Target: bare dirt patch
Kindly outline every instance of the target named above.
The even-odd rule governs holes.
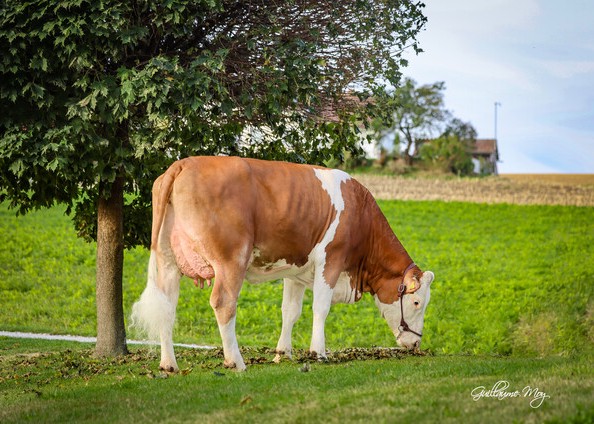
[[[360,174],[354,177],[368,188],[377,199],[426,200],[461,201],[465,202],[555,205],[594,206],[594,174],[571,174],[567,175],[555,174],[506,174],[494,177],[480,178],[461,178],[423,177],[415,178],[396,176],[368,175]]]

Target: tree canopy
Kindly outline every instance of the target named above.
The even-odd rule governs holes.
[[[137,1],[91,0],[5,0],[0,6],[0,198],[8,201],[22,213],[59,202],[68,206],[80,235],[98,241],[97,302],[121,285],[121,245],[149,244],[151,183],[176,158],[198,154],[228,154],[317,163],[343,151],[356,149],[356,122],[365,122],[374,108],[347,101],[346,94],[364,96],[380,91],[385,84],[397,85],[404,62],[400,54],[408,47],[418,51],[416,36],[425,24],[421,2],[388,0],[342,1],[198,0]],[[105,294],[98,294],[105,285],[100,278],[107,278],[112,286]]]
[[[437,82],[430,84],[419,85],[411,78],[406,78],[402,84],[377,95],[377,105],[383,112],[374,119],[373,126],[374,132],[381,137],[391,132],[395,133],[395,144],[402,148],[402,155],[408,165],[412,165],[413,160],[416,156],[427,165],[458,174],[467,174],[472,172],[471,152],[477,135],[476,131],[472,125],[457,118],[445,108],[444,98],[445,82]]]
[[[470,175],[474,170],[471,153],[474,147],[477,135],[476,131],[472,125],[457,118],[452,118],[447,124],[443,132],[437,137],[422,144],[419,150],[419,155],[422,160],[432,167],[436,168],[459,175]]]
[[[346,91],[369,93],[379,88],[380,80],[398,84],[402,51],[407,47],[417,48],[415,36],[425,23],[420,3],[405,1],[290,1],[286,2],[205,0],[135,1],[47,0],[25,1],[8,0],[0,9],[0,49],[4,52],[0,65],[0,154],[2,198],[9,198],[22,212],[58,201],[75,207],[77,227],[83,236],[94,237],[94,210],[98,197],[107,193],[118,175],[123,176],[126,191],[142,194],[127,201],[127,244],[148,243],[145,220],[150,183],[174,158],[194,154],[232,154],[317,163],[345,149],[355,149],[354,123],[361,118],[343,96]],[[247,127],[263,128],[266,135],[238,142]],[[328,108],[338,112],[340,121],[323,120]],[[142,224],[131,218],[140,213]]]
[[[403,146],[403,155],[408,165],[412,164],[413,157],[423,140],[429,139],[438,131],[448,115],[443,99],[443,92],[445,88],[445,82],[437,82],[420,86],[411,78],[406,78],[402,84],[379,95],[378,100],[383,108],[383,119],[376,119],[376,131],[381,134],[390,131],[396,131],[396,141]]]

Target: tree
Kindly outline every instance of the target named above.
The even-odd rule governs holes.
[[[408,165],[412,165],[414,156],[418,151],[423,141],[430,139],[438,132],[450,113],[444,107],[443,93],[446,83],[440,82],[418,86],[412,78],[406,78],[403,84],[394,89],[381,93],[377,97],[378,104],[383,110],[383,116],[375,121],[375,130],[380,136],[387,131],[396,131],[396,140],[402,145],[404,159]]]
[[[473,170],[473,166],[471,153],[476,140],[477,133],[473,126],[469,123],[464,122],[457,118],[452,118],[441,135],[435,139],[429,140],[421,145],[419,153],[422,161],[447,172],[451,172],[458,175],[467,175],[471,174]]]
[[[471,151],[474,146],[477,136],[477,132],[473,125],[469,122],[465,122],[458,118],[453,117],[449,120],[443,134],[452,134],[457,136],[464,144],[466,150]]]
[[[0,7],[0,179],[0,200],[7,200],[21,213],[59,203],[65,204],[81,237],[97,240],[97,355],[112,355],[126,352],[122,301],[123,247],[149,243],[151,181],[175,159],[192,154],[231,154],[318,163],[343,150],[356,150],[356,122],[363,122],[373,108],[357,108],[343,100],[345,92],[377,92],[380,80],[397,86],[402,52],[408,45],[418,51],[415,37],[425,23],[421,3],[410,1],[326,1],[204,0],[134,1],[53,0],[5,1]],[[245,140],[247,127],[259,129],[268,136]],[[328,123],[319,116],[330,107],[340,119]]]

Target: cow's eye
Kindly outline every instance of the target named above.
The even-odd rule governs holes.
[[[418,301],[414,301],[414,305],[417,306],[421,305],[420,304],[420,302]]]

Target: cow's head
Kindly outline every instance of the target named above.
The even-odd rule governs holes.
[[[420,279],[411,272],[405,275],[404,281],[402,281],[403,287],[399,283],[390,285],[390,290],[395,290],[390,298],[396,300],[384,304],[376,293],[375,298],[376,304],[395,336],[398,345],[408,349],[414,349],[419,347],[423,330],[425,311],[430,299],[430,286],[434,278],[434,274],[430,271],[425,271],[422,275]]]

